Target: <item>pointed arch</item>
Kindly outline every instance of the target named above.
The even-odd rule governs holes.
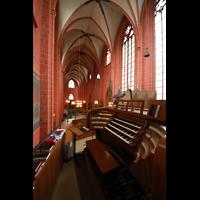
[[[68,100],[74,100],[74,95],[72,94],[70,94],[68,98]]]

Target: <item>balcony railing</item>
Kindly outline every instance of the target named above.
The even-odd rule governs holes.
[[[46,140],[50,137],[50,135],[54,133],[54,131],[55,131],[59,128],[61,128],[61,125],[67,120],[68,122],[68,119],[74,116],[75,116],[75,120],[77,115],[78,117],[80,115],[80,113],[76,114],[78,113],[74,114],[71,114],[69,115],[65,118],[64,119],[58,126],[54,129],[41,141],[33,148],[33,154],[37,149],[41,148],[40,147],[44,142]],[[82,115],[86,115],[86,113],[81,113],[81,114]]]

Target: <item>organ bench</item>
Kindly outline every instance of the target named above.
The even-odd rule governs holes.
[[[95,171],[100,182],[108,199],[133,199],[166,200],[166,100],[151,100],[147,115],[143,115],[143,110],[144,100],[124,100],[114,108],[107,107],[94,109],[87,114],[87,126],[96,131],[96,140],[86,141],[90,162],[94,164],[98,170]],[[116,194],[112,192],[116,190]],[[107,177],[105,180],[105,173]]]
[[[106,175],[112,171],[118,168],[119,166],[117,162],[112,155],[107,149],[99,140],[95,139],[94,140],[86,141],[87,146],[90,151],[92,155],[92,156],[97,164],[102,175],[102,176]],[[100,151],[101,153],[101,154],[99,153]]]

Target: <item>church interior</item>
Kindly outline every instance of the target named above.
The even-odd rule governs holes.
[[[95,199],[122,200],[166,200],[166,194],[166,0],[33,0],[33,199],[52,199],[91,200]]]

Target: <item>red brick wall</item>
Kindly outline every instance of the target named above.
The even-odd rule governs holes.
[[[107,49],[108,49],[105,45],[104,50],[102,55],[102,59],[101,64],[102,62],[101,68],[102,72],[101,70],[101,77],[100,82],[101,80],[100,91],[100,96],[99,98],[103,100],[103,105],[106,106],[107,106],[107,94],[109,85],[109,81],[111,78],[111,67],[112,59],[110,64],[109,62],[108,66],[107,64]]]
[[[141,75],[138,77],[136,76],[138,84],[138,87],[142,90],[155,90],[155,21],[154,14],[155,4],[155,0],[149,0],[151,1],[146,1],[146,5],[145,6],[145,1],[141,12],[140,25],[140,30],[139,30],[141,35],[140,39],[138,42],[140,46],[140,51],[137,51],[138,55],[138,60],[137,67],[138,73]],[[150,55],[149,57],[144,57],[144,56],[146,52],[146,47],[148,47]],[[146,6],[147,8],[147,13],[146,10]]]
[[[61,120],[62,120],[62,116],[60,116],[60,108],[59,97],[61,93],[64,93],[61,90],[61,85],[60,78],[62,75],[61,71],[59,69],[59,61],[60,57],[58,55],[58,39],[57,41],[58,36],[58,32],[59,14],[58,16],[59,10],[59,2],[58,0],[57,5],[54,9],[55,9],[57,14],[55,20],[54,44],[54,110],[55,116],[53,118],[54,123],[55,121],[55,126],[58,126]]]
[[[112,87],[113,95],[117,93],[118,91],[118,85],[120,85],[120,91],[122,88],[122,44],[125,31],[127,27],[130,23],[126,17],[124,16],[121,21],[119,25],[119,27],[116,34],[115,40],[114,47],[112,55],[111,64],[112,65],[111,69]]]
[[[40,48],[41,38],[40,40],[41,34],[42,14],[43,1],[41,0],[42,1],[33,0],[33,17],[35,21],[33,23],[33,70],[40,78],[40,56],[41,58],[40,52]],[[34,131],[33,136],[33,147],[38,143],[40,142],[40,127],[39,127]]]
[[[60,100],[63,105],[63,97],[61,101],[60,96],[58,99],[58,93],[63,95],[62,87],[63,83],[59,81],[61,77],[62,79],[61,71],[59,70],[57,49],[55,48],[54,39],[57,38],[58,20],[51,13],[51,9],[56,7],[57,0],[33,0],[33,70],[40,78],[40,125],[38,129],[33,132],[33,148],[40,141],[48,134],[50,133],[53,128],[54,122],[55,121],[57,125],[61,122],[61,117],[60,111],[58,108]],[[55,112],[55,117],[52,116]]]

